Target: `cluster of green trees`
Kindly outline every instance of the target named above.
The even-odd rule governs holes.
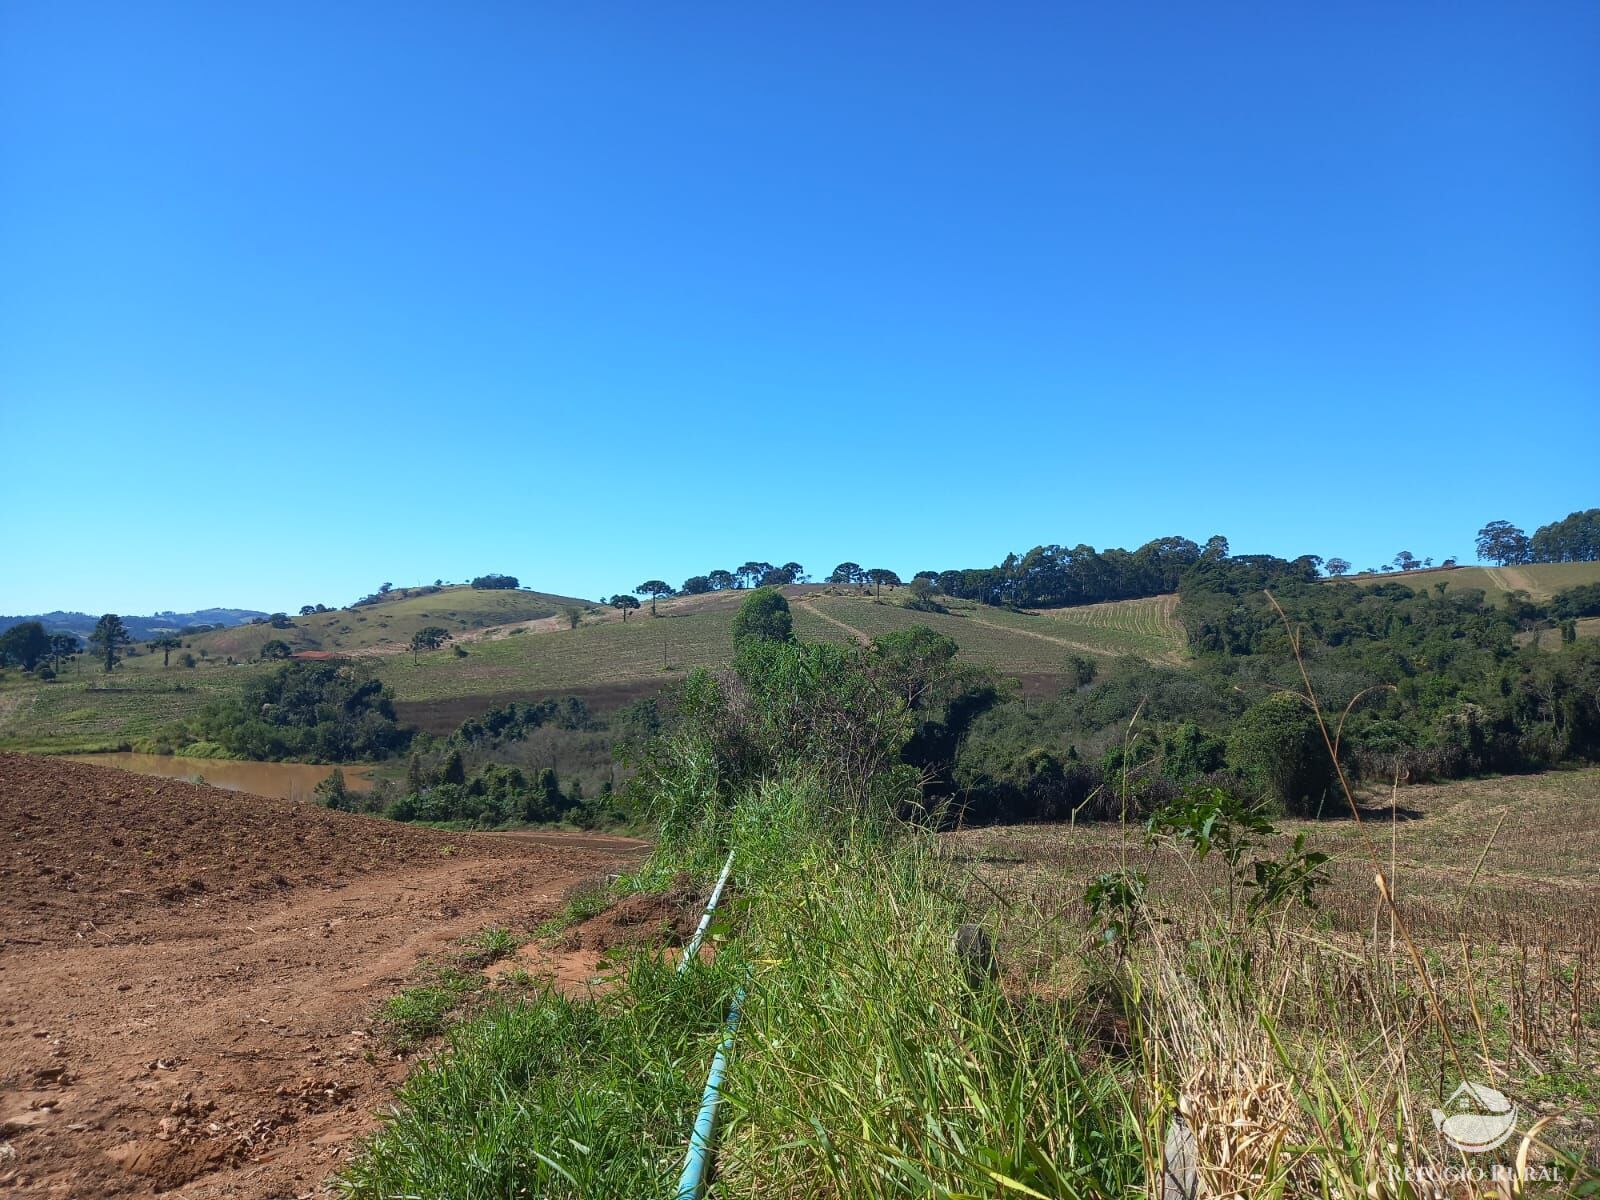
[[[974,818],[1057,819],[1114,815],[1128,803],[1141,810],[1157,807],[1185,788],[1204,781],[1302,815],[1339,810],[1332,759],[1304,690],[1303,663],[1348,775],[1377,780],[1424,780],[1542,769],[1566,761],[1600,761],[1600,643],[1568,643],[1557,653],[1539,651],[1524,636],[1593,601],[1588,588],[1570,590],[1544,607],[1517,596],[1496,603],[1477,590],[1386,583],[1370,587],[1320,580],[1311,564],[1256,555],[1200,562],[1182,578],[1180,611],[1196,661],[1184,669],[1124,661],[1046,703],[1005,702],[980,715],[960,748],[956,773],[957,790]]]
[[[410,643],[410,647],[415,661],[421,651],[438,649],[453,637],[452,632],[441,626],[427,626],[414,633]]]
[[[295,628],[295,622],[285,613],[279,612],[263,616],[254,617],[248,622],[252,625],[268,624],[273,628],[282,630]],[[302,608],[302,615],[306,612],[306,608]]]
[[[1500,565],[1600,561],[1600,507],[1570,513],[1566,518],[1539,527],[1531,537],[1506,520],[1491,521],[1479,530],[1476,543],[1479,558]]]
[[[653,801],[662,844],[683,843],[738,819],[735,799],[784,780],[805,779],[830,810],[820,818],[835,828],[858,826],[880,811],[935,821],[979,817],[1018,819],[1096,817],[1163,809],[1203,780],[1210,795],[1239,796],[1241,812],[1248,796],[1311,797],[1322,793],[1332,771],[1313,715],[1289,695],[1269,695],[1239,714],[1222,688],[1203,706],[1233,726],[1223,738],[1190,721],[1163,722],[1160,736],[1142,731],[1132,744],[1111,745],[1092,763],[1070,746],[1058,753],[1041,746],[1055,740],[1064,716],[1057,707],[1004,702],[991,679],[957,665],[955,643],[922,626],[880,637],[869,646],[799,643],[782,621],[783,597],[751,598],[732,673],[695,672],[675,691],[660,729],[644,743],[635,789]],[[1079,706],[1070,719],[1098,725],[1126,721],[1128,707],[1149,704],[1148,685],[1155,681],[1167,692],[1156,704],[1164,713],[1196,707],[1184,670],[1159,668],[1157,680],[1118,672],[1092,689],[1094,668],[1083,662],[1078,687],[1060,702]],[[991,764],[1016,768],[1011,778],[984,778],[985,755]]]
[[[73,662],[82,649],[82,642],[77,636],[69,633],[48,634],[42,622],[30,621],[16,624],[0,635],[0,666],[12,666],[47,679],[59,672],[63,664]]]
[[[1227,539],[1217,534],[1202,546],[1189,539],[1175,536],[1156,539],[1132,551],[1117,549],[1098,550],[1086,544],[1070,548],[1058,545],[1037,546],[1023,555],[1011,554],[995,567],[918,573],[944,595],[999,606],[1037,608],[1078,605],[1151,596],[1175,591],[1185,570],[1198,562],[1227,557],[1229,548]]]
[[[404,749],[409,739],[398,725],[388,689],[362,667],[328,662],[291,662],[268,675],[248,680],[238,695],[209,705],[195,720],[192,730],[195,739],[218,746],[229,756],[262,761],[301,760],[317,762],[341,762],[382,759]]]
[[[793,561],[777,566],[767,562],[752,560],[733,571],[716,570],[686,579],[678,592],[687,595],[703,594],[716,591],[765,586],[779,586],[807,582],[808,577],[802,565]],[[649,596],[653,599],[678,594],[661,580],[650,580],[634,589],[636,593]]]
[[[498,573],[491,573],[473,578],[469,583],[472,588],[483,590],[505,589],[507,590],[519,588],[519,579],[515,576]]]
[[[648,580],[633,589],[633,593],[650,598],[652,615],[656,613],[656,600],[677,595],[698,595],[717,591],[764,587],[778,587],[809,582],[810,578],[799,562],[789,562],[779,566],[760,561],[750,561],[734,571],[718,570],[688,578],[677,590],[663,580]],[[902,580],[896,572],[886,568],[863,568],[858,564],[849,561],[838,564],[825,578],[825,582],[838,585],[872,586],[876,588],[902,586]],[[626,597],[620,594],[607,602],[621,607]],[[931,579],[935,573],[926,572]]]
[[[563,819],[580,810],[586,813],[599,806],[584,806],[580,790],[576,798],[563,794],[557,772],[547,767],[529,778],[519,767],[492,763],[467,776],[458,753],[432,774],[422,771],[414,758],[406,790],[400,794],[387,780],[364,792],[350,789],[342,771],[336,768],[315,790],[316,801],[332,809],[383,816],[395,820],[493,829],[516,823],[546,823]]]
[[[384,601],[394,593],[394,583],[386,581],[381,584],[376,592],[365,596],[351,603],[351,609],[378,604]],[[400,593],[402,598],[431,595],[443,589],[443,580],[436,580],[433,585],[401,588]],[[310,606],[314,611],[332,611],[320,605]],[[513,578],[512,585],[490,585],[493,586],[514,586],[515,582]],[[306,615],[305,606],[301,608],[302,615]]]
[[[1314,685],[1332,712],[1354,704],[1345,725],[1345,753],[1356,769],[1386,776],[1396,769],[1415,778],[1540,769],[1563,761],[1600,759],[1600,646],[1570,644],[1557,655],[1542,653],[1527,636],[1583,603],[1569,592],[1542,606],[1517,593],[1498,603],[1477,589],[1411,588],[1396,582],[1369,588],[1304,581],[1288,564],[1267,562],[1248,566],[1232,563],[1185,579],[1180,610],[1194,650],[1219,662],[1225,674],[1243,679],[1292,680],[1296,633]]]
[[[600,725],[583,699],[573,696],[526,702],[514,702],[491,708],[481,715],[464,721],[446,740],[448,747],[487,750],[525,739],[531,733],[547,725],[570,731],[586,731],[598,729]]]
[[[1147,597],[1176,591],[1189,569],[1230,558],[1229,539],[1219,534],[1200,544],[1182,536],[1159,537],[1131,551],[1114,547],[1101,551],[1089,545],[1040,545],[1021,555],[1013,553],[993,567],[917,572],[912,584],[921,583],[922,608],[939,595],[1002,607],[1051,608]],[[1600,560],[1600,509],[1591,509],[1539,528],[1531,538],[1505,521],[1490,522],[1478,535],[1479,557],[1503,564]],[[827,583],[866,585],[901,584],[895,573],[845,562],[827,576]],[[1332,579],[1344,576],[1354,568],[1346,558],[1305,555],[1293,561],[1314,578],[1320,571]],[[1367,568],[1372,572],[1392,570],[1408,572],[1434,566],[1434,558],[1400,550],[1389,563]],[[1456,566],[1455,558],[1445,558],[1441,566]]]
[[[837,585],[871,586],[881,593],[882,586],[898,587],[903,585],[900,576],[892,570],[885,568],[864,568],[853,562],[847,561],[837,565],[826,578],[827,583]]]
[[[489,762],[470,774],[466,774],[459,752],[450,753],[438,774],[431,776],[412,774],[406,791],[382,808],[383,815],[400,821],[464,823],[487,829],[518,823],[570,822],[587,828],[605,824],[616,817],[607,788],[592,802],[586,802],[576,780],[564,791],[556,769],[548,767],[527,774],[519,766]]]
[[[1575,586],[1557,594],[1549,604],[1549,613],[1552,618],[1564,620],[1600,616],[1600,583]]]
[[[1367,568],[1366,573],[1371,574],[1398,571],[1404,573],[1430,568],[1435,566],[1432,556],[1418,557],[1409,550],[1402,550],[1396,553],[1392,561]],[[1349,571],[1350,565],[1341,559],[1331,559],[1323,563],[1323,568],[1329,577],[1340,577]],[[1456,558],[1445,558],[1439,565],[1445,568],[1454,568],[1457,564]]]
[[[561,822],[587,827],[612,824],[623,818],[609,779],[603,779],[593,798],[586,798],[580,777],[564,783],[555,765],[538,766],[508,761],[540,729],[593,734],[604,727],[580,698],[566,697],[530,702],[512,702],[467,720],[442,739],[419,733],[413,742],[403,791],[382,786],[364,798],[349,796],[345,802],[404,821],[463,823],[486,829],[511,824]]]

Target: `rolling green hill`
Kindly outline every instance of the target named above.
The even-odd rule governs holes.
[[[591,601],[521,589],[497,590],[456,586],[396,589],[370,604],[292,618],[288,629],[265,624],[247,624],[184,638],[184,649],[198,657],[245,662],[257,658],[268,640],[283,640],[294,651],[319,651],[337,654],[403,651],[417,631],[428,626],[440,626],[457,636],[514,623],[557,617],[568,606],[595,609]],[[161,654],[132,656],[126,665],[133,670],[161,669]]]
[[[724,667],[732,661],[732,621],[747,592],[729,591],[662,601],[654,618],[647,607],[624,622],[617,611],[580,600],[534,592],[449,588],[424,594],[416,590],[354,609],[294,618],[290,629],[253,625],[191,636],[163,669],[161,652],[143,647],[108,679],[86,658],[52,684],[10,678],[0,686],[0,747],[61,751],[115,748],[187,717],[271,665],[251,663],[267,640],[278,637],[298,651],[323,651],[359,657],[379,673],[407,714],[425,719],[433,707],[457,720],[513,696],[600,692],[615,703],[630,695],[649,694],[698,667]],[[1031,695],[1051,695],[1077,674],[1077,661],[1133,655],[1167,663],[1181,659],[1182,640],[1166,599],[1094,606],[1078,615],[1012,613],[958,601],[942,614],[905,608],[906,589],[887,590],[881,599],[848,588],[788,587],[797,635],[806,640],[861,641],[918,623],[954,638],[963,660],[1020,681]],[[413,631],[436,623],[457,634],[444,648],[414,656],[406,651]],[[581,623],[572,629],[562,613],[568,606],[581,609]],[[187,653],[197,660],[193,668],[182,665]]]
[[[469,654],[463,659],[451,649],[382,659],[379,670],[401,701],[428,701],[529,690],[542,692],[623,683],[660,685],[696,668],[726,666],[732,659],[731,621],[747,592],[730,591],[663,601],[654,619],[647,608],[623,623],[609,610],[589,616],[576,629],[550,621],[533,628],[494,630],[462,644]],[[1134,610],[1118,615],[1118,605],[1093,606],[1100,611],[1082,622],[1007,612],[956,601],[947,613],[927,613],[903,607],[904,589],[894,589],[879,600],[852,590],[811,586],[787,588],[797,635],[806,640],[868,640],[883,633],[922,623],[958,642],[963,660],[1027,682],[1031,690],[1051,691],[1076,673],[1075,657],[1108,659],[1128,655],[1170,662],[1182,657],[1182,638],[1173,621],[1158,616],[1159,602],[1133,600]]]
[[[663,600],[652,618],[648,605],[624,623],[618,610],[577,599],[530,590],[403,589],[358,607],[292,618],[288,628],[252,624],[190,636],[163,669],[161,652],[141,647],[108,679],[85,657],[52,684],[10,674],[0,682],[0,747],[62,751],[115,748],[179,722],[270,666],[253,662],[268,639],[281,639],[295,649],[362,658],[390,686],[406,719],[442,728],[510,698],[573,693],[597,699],[603,709],[658,689],[698,667],[724,667],[732,661],[732,621],[747,592],[729,591]],[[906,608],[907,588],[887,589],[880,598],[854,588],[811,585],[787,587],[797,634],[806,640],[862,641],[919,623],[956,640],[962,660],[1017,681],[1031,696],[1054,696],[1085,658],[1104,664],[1126,655],[1173,666],[1188,661],[1174,595],[1036,612],[1007,611],[966,601],[946,601],[944,613]],[[1523,590],[1538,600],[1580,583],[1600,581],[1600,562],[1504,568],[1471,567],[1354,578],[1361,585],[1400,579],[1410,587],[1481,588],[1493,595]],[[412,634],[431,624],[454,634],[444,648],[414,656],[407,651]],[[1593,636],[1597,622],[1583,621],[1580,636]],[[571,628],[565,611],[577,608],[580,624]],[[1557,645],[1558,633],[1540,640]]]

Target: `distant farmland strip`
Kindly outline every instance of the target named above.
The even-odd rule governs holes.
[[[577,629],[560,622],[541,622],[478,638],[467,636],[474,623],[500,616],[521,621],[540,598],[526,593],[474,593],[456,588],[453,594],[418,596],[356,612],[394,621],[380,636],[398,637],[406,623],[453,618],[460,640],[431,652],[378,654],[364,659],[403,702],[436,702],[625,686],[648,692],[697,668],[725,668],[733,661],[732,621],[744,594],[724,593],[665,601],[655,619],[641,611],[626,622],[588,606]],[[962,660],[1002,676],[1036,681],[1076,676],[1075,657],[1130,655],[1161,662],[1181,662],[1184,636],[1174,616],[1175,596],[1026,614],[955,601],[945,614],[903,608],[899,590],[883,597],[815,592],[790,600],[795,632],[802,640],[852,643],[922,624],[956,641]],[[190,670],[181,664],[181,651],[164,670],[159,653],[134,656],[109,679],[85,660],[54,684],[0,681],[0,747],[63,752],[123,748],[138,739],[168,732],[213,700],[236,694],[248,679],[276,665],[226,666],[218,653]],[[246,629],[257,638],[290,632],[255,625]],[[214,634],[187,640],[198,652]],[[462,606],[468,599],[484,606],[470,613]]]
[[[974,618],[1016,631],[1063,641],[1087,653],[1112,656],[1133,655],[1151,660],[1175,663],[1184,660],[1185,634],[1176,616],[1177,595],[1165,596],[1056,609],[1021,614],[999,609],[973,609]]]
[[[379,672],[401,700],[429,700],[488,693],[555,689],[655,677],[665,682],[693,668],[725,666],[731,659],[730,613],[714,609],[652,619],[642,615],[625,622],[616,620],[474,642],[465,647],[468,656],[460,659],[449,648],[424,654],[414,663],[410,654],[379,659]]]
[[[1503,567],[1470,566],[1453,568],[1437,568],[1379,574],[1363,574],[1347,577],[1345,581],[1367,586],[1397,582],[1415,590],[1442,587],[1447,592],[1481,588],[1492,601],[1513,591],[1525,591],[1534,602],[1545,602],[1561,591],[1584,584],[1600,583],[1600,562],[1535,564]]]
[[[809,606],[807,610],[844,633],[852,640],[865,644],[869,643],[871,639],[868,635],[823,610],[820,606],[814,604]]]
[[[134,740],[154,735],[196,715],[208,703],[234,694],[259,667],[218,667],[193,671],[175,669],[169,672],[119,672],[109,677],[87,666],[48,685],[0,692],[0,745],[7,749],[37,752],[88,752],[128,748]]]
[[[817,614],[873,637],[910,626],[926,626],[955,640],[966,662],[1008,675],[1073,675],[1070,659],[1087,653],[1112,659],[1121,654],[1138,654],[1139,658],[1168,658],[1174,649],[1163,640],[1090,627],[1067,630],[1041,618],[975,605],[952,604],[949,613],[923,613],[891,603],[876,603],[868,597],[819,597],[809,603]]]

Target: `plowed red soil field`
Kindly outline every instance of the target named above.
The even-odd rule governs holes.
[[[553,833],[535,839],[447,833],[78,763],[0,753],[0,1194],[70,1197],[317,1197],[407,1069],[372,1032],[373,1014],[425,957],[490,924],[528,927],[551,913],[569,888],[643,854],[642,843]]]

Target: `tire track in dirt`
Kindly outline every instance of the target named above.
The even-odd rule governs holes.
[[[1519,568],[1507,566],[1503,567],[1488,568],[1487,573],[1504,592],[1524,591],[1532,595],[1537,594],[1540,590],[1530,575]]]
[[[377,1006],[407,985],[421,960],[449,953],[456,940],[492,924],[525,931],[555,912],[567,890],[643,855],[642,842],[551,833],[518,839],[444,833],[81,764],[0,754],[0,791],[14,827],[0,848],[0,893],[13,920],[0,930],[0,1140],[9,1146],[0,1177],[20,1194],[200,1199],[321,1196],[408,1070],[373,1028]]]

